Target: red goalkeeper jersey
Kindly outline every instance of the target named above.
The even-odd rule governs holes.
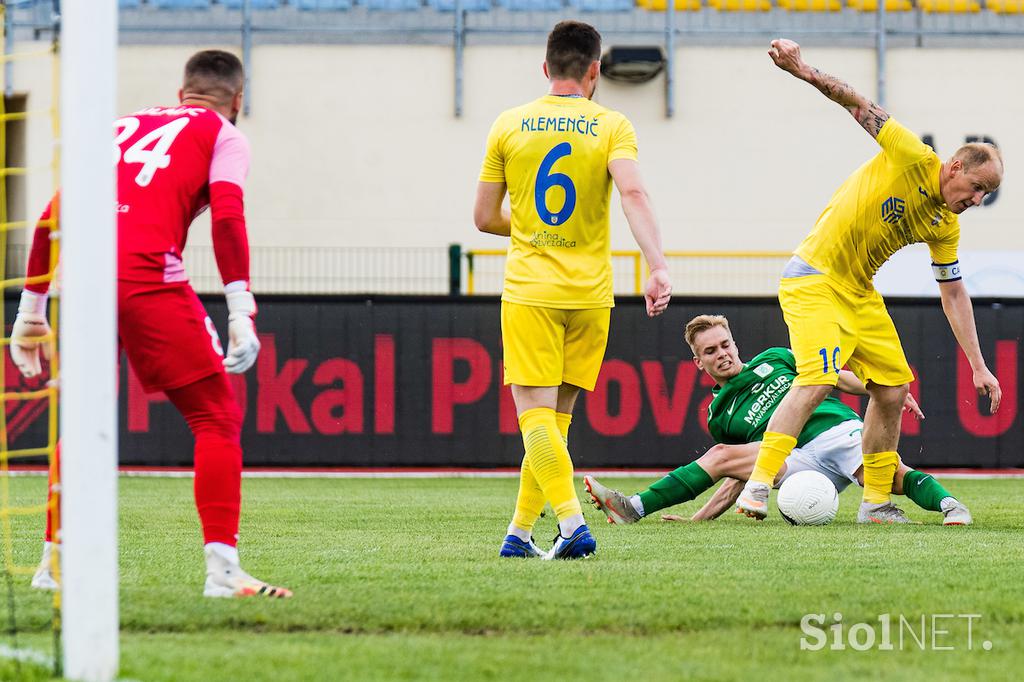
[[[118,275],[120,279],[144,282],[177,282],[186,280],[181,254],[185,246],[189,227],[195,217],[213,203],[213,221],[228,218],[244,231],[241,190],[249,165],[249,147],[245,136],[223,116],[207,108],[194,106],[148,108],[115,121],[118,185]],[[239,254],[230,254],[225,263],[215,228],[214,241],[224,281],[248,280],[248,253],[245,247],[244,266],[237,262]],[[229,271],[243,266],[245,272],[224,272],[225,265]]]
[[[118,278],[127,281],[154,283],[178,283],[187,281],[181,258],[191,222],[209,206],[212,213],[212,237],[217,262],[224,282],[249,281],[249,251],[244,217],[243,184],[249,168],[249,145],[244,135],[221,114],[198,105],[148,108],[115,121],[115,156],[117,164]],[[45,274],[49,267],[49,240],[51,209],[49,205],[36,228],[27,274],[30,278]],[[41,293],[47,290],[48,282],[27,285],[27,289]]]

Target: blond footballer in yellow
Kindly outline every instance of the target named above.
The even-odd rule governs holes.
[[[551,84],[547,95],[502,113],[491,128],[479,181],[474,212],[475,224],[480,231],[509,237],[501,310],[505,384],[511,384],[525,449],[515,512],[499,554],[504,557],[580,558],[594,553],[597,544],[585,523],[573,483],[573,468],[566,442],[573,408],[580,390],[593,390],[603,360],[613,299],[609,212],[612,183],[618,188],[629,226],[652,272],[644,287],[648,315],[660,315],[669,303],[671,288],[659,232],[638,168],[636,137],[631,123],[622,115],[591,102],[600,73],[601,36],[590,24],[565,20],[554,27],[548,38],[544,72]],[[532,541],[532,529],[547,501],[558,516],[559,535],[550,551],[543,554]],[[501,206],[508,191],[511,213]]]
[[[768,508],[768,490],[809,416],[836,384],[840,369],[846,364],[863,381],[870,396],[864,420],[863,447],[864,494],[857,522],[904,523],[908,519],[890,500],[894,474],[900,461],[897,451],[902,407],[913,377],[885,303],[871,283],[876,270],[896,251],[911,243],[927,243],[947,319],[973,370],[973,381],[979,393],[989,395],[993,414],[1002,398],[998,381],[987,368],[979,344],[970,298],[962,281],[957,256],[960,229],[957,215],[980,202],[1000,185],[1003,173],[1002,156],[992,144],[966,144],[945,162],[901,124],[843,82],[804,63],[798,44],[789,40],[773,40],[769,54],[778,67],[807,82],[844,107],[878,143],[882,151],[855,171],[838,189],[784,270],[778,293],[797,363],[798,378],[769,421],[753,472],[737,502],[738,510],[753,518],[764,518]]]

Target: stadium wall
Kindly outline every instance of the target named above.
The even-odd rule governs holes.
[[[494,248],[501,240],[475,233],[470,218],[475,186],[488,128],[500,110],[543,94],[542,46],[469,46],[465,52],[464,117],[455,119],[453,52],[446,46],[262,45],[252,51],[251,116],[238,122],[252,141],[253,163],[247,195],[251,240],[256,246],[429,246],[459,242],[470,248]],[[638,130],[642,164],[670,249],[790,249],[801,240],[841,180],[878,149],[842,109],[774,67],[762,48],[682,47],[677,51],[676,117],[664,118],[664,79],[637,86],[602,81],[597,99],[629,115]],[[931,135],[939,154],[947,157],[968,135],[991,137],[1006,151],[1007,179],[994,204],[964,217],[963,249],[1022,250],[1024,238],[1016,217],[1024,213],[1024,193],[1013,192],[1015,161],[1024,155],[1024,93],[1006,78],[1024,71],[1024,51],[988,49],[899,49],[888,51],[888,108],[915,132]],[[118,108],[124,112],[176,100],[183,62],[200,45],[154,46],[121,46]],[[872,49],[808,48],[806,58],[873,96],[877,72]],[[14,88],[30,92],[30,110],[49,102],[49,66],[41,59],[15,63]],[[46,118],[35,118],[29,125],[30,166],[49,162],[52,132]],[[52,190],[52,179],[42,174],[29,179],[29,210],[40,210]],[[615,248],[633,247],[628,231],[618,210],[612,212]],[[196,229],[193,243],[209,243],[208,229]],[[922,254],[921,272],[927,280],[927,256]]]
[[[262,298],[258,322],[263,346],[255,367],[234,380],[245,415],[243,441],[247,466],[414,466],[517,467],[523,453],[510,392],[502,386],[498,301],[493,298]],[[697,458],[711,443],[705,427],[711,381],[695,367],[680,335],[684,322],[697,314],[714,311],[729,316],[743,357],[749,358],[772,345],[787,345],[787,334],[775,300],[675,300],[665,316],[649,321],[639,300],[626,298],[613,311],[610,341],[596,391],[581,398],[575,412],[570,444],[577,467],[674,467]],[[939,467],[1024,467],[1024,432],[1020,413],[1021,340],[1024,335],[1024,302],[977,302],[976,309],[984,354],[1003,387],[1003,406],[995,417],[987,414],[987,401],[975,395],[968,364],[957,349],[940,307],[932,300],[894,300],[889,306],[918,380],[911,386],[927,417],[922,423],[905,417],[901,453],[908,465]],[[184,422],[161,393],[147,396],[122,362],[120,395],[121,455],[123,464],[188,466],[191,462],[191,439]],[[11,449],[38,446],[45,437],[44,402],[8,402],[7,423]],[[7,390],[35,388],[45,377],[31,382],[21,379],[5,352]],[[221,296],[204,301],[220,328],[227,315]],[[13,319],[16,299],[7,299],[7,320]],[[845,397],[862,414],[862,399]]]

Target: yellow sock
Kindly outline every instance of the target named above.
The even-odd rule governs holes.
[[[872,504],[880,504],[890,501],[894,476],[899,462],[899,456],[895,451],[875,453],[863,453],[863,470],[864,482],[863,501]]]
[[[543,508],[546,501],[542,490],[536,480],[529,463],[529,458],[524,454],[521,468],[520,483],[513,523],[518,527],[528,531],[532,529]],[[555,417],[557,427],[563,442],[567,444],[568,433],[572,418],[572,414],[556,412]]]
[[[564,413],[556,412],[555,419],[556,417],[556,424],[563,441],[567,445],[568,433],[572,419],[572,415],[568,413]]]
[[[749,480],[764,483],[771,487],[774,483],[775,478],[788,456],[796,445],[797,439],[787,434],[766,431],[762,441],[754,468]]]
[[[573,466],[567,449],[558,428],[555,411],[549,408],[535,408],[522,413],[518,419],[530,468],[546,499],[551,505],[559,520],[578,514],[583,513],[573,485]]]
[[[520,484],[513,521],[516,526],[530,532],[544,507],[546,499],[543,492],[536,480],[531,468],[528,457],[524,456],[521,468]]]

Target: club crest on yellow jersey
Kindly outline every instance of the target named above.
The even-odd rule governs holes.
[[[897,224],[903,217],[906,211],[906,202],[901,198],[890,196],[881,204],[881,212],[883,221],[890,224]]]

